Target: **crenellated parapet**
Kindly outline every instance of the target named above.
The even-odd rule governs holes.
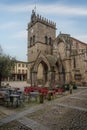
[[[29,22],[28,26],[28,30],[31,26],[32,28],[32,24],[33,26],[36,22],[40,22],[46,25],[56,29],[56,23],[45,18],[38,14],[37,15],[33,9],[32,11],[30,24]]]

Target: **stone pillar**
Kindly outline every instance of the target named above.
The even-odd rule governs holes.
[[[51,87],[54,88],[55,82],[55,71],[52,71],[51,74]]]
[[[48,70],[47,72],[43,72],[43,83],[46,83],[48,80]]]
[[[66,77],[65,82],[66,84],[70,83],[71,77],[71,72],[66,72]]]
[[[31,75],[30,66],[28,64],[27,76],[27,82],[30,83],[31,83]]]
[[[48,76],[49,85],[51,85],[49,87],[53,88],[55,84],[55,72],[56,71],[53,70],[49,71]]]
[[[11,79],[8,77],[7,80],[8,81]]]
[[[17,74],[15,74],[15,79],[13,80],[17,81]]]
[[[21,79],[23,82],[23,75],[21,75]]]
[[[32,72],[30,72],[30,81],[32,87]]]
[[[37,86],[37,72],[33,71],[32,74],[32,80],[31,78],[32,82],[32,85]]]

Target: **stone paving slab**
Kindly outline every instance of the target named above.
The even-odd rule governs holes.
[[[71,106],[75,107],[74,106],[78,108],[83,108],[84,110],[84,107],[87,111],[87,101],[85,100],[81,100],[77,98],[70,98],[72,97],[68,98],[67,100],[60,102],[65,105]]]
[[[0,111],[0,119],[5,118],[7,115]]]
[[[39,123],[38,123],[35,121],[26,117],[24,117],[17,120],[20,122],[28,127],[29,127],[33,130],[52,130],[48,128]]]
[[[87,99],[87,94],[82,94],[80,95],[77,96],[80,97],[82,96],[82,97]]]
[[[32,129],[28,127],[20,122],[19,123],[16,119],[15,121],[12,121],[4,125],[0,126],[0,130],[32,130]]]
[[[68,99],[70,99],[70,101],[72,101],[72,96],[77,96],[81,94],[81,93],[86,94],[86,92],[84,89],[83,91],[70,95],[65,96],[59,99],[56,99],[50,102],[47,102],[43,104],[29,108],[29,109],[22,112],[16,113],[11,115],[6,118],[0,120],[0,126],[9,122],[16,120],[18,121],[21,117],[20,123],[27,126],[27,125],[30,121],[32,125],[35,121],[36,128],[39,130],[38,128],[39,126],[40,125],[47,129],[48,128],[54,130],[87,130],[87,111],[86,107],[77,106],[77,104],[73,104],[75,103],[73,101],[72,104],[69,105],[68,103]],[[35,117],[33,121],[30,116],[28,120],[26,116],[25,119],[26,117],[26,123],[23,118],[23,117],[33,113],[36,112],[38,113],[39,111],[43,109],[43,108],[47,109],[47,110],[45,115],[45,110],[42,115],[41,113],[40,116],[37,116],[37,114],[34,114],[34,118],[36,115],[36,119]],[[63,128],[62,126],[60,126],[59,127],[59,123],[63,123]],[[67,122],[71,124],[70,125],[68,128],[67,126]],[[49,108],[49,112],[47,108],[47,106]],[[80,128],[79,125],[79,120],[80,121]],[[60,122],[57,122],[57,118],[58,120]],[[80,102],[82,105],[81,99]],[[79,98],[82,98],[82,94],[81,97]],[[41,118],[42,116],[43,115],[43,118]],[[81,124],[81,122],[82,122],[84,123]],[[46,118],[45,119],[45,120],[42,119]],[[75,119],[75,120],[72,119],[76,118]],[[74,101],[76,100],[75,98]],[[51,109],[54,108],[53,110]],[[39,122],[38,120],[39,117]],[[34,129],[32,126],[31,127]],[[46,126],[45,124],[46,122]],[[76,127],[75,125],[76,123]],[[74,128],[73,126],[74,124]],[[18,130],[20,130],[19,128]],[[61,111],[62,110],[64,111]],[[24,121],[24,124],[23,123]]]
[[[43,108],[43,104],[41,105],[35,106],[31,108],[29,108],[29,109],[18,113],[18,112],[11,115],[7,117],[0,120],[0,126],[5,123],[7,123],[11,121],[15,120],[28,114],[29,113],[31,113],[38,110]]]
[[[86,100],[87,102],[87,98],[82,97],[78,97],[74,96],[75,97],[71,97],[69,98],[76,99],[77,99],[85,101]]]
[[[52,106],[51,105],[50,109],[43,108],[43,110],[40,110],[36,112],[32,113],[26,116],[30,119],[30,118],[35,121],[39,123],[44,125],[53,130],[87,130],[87,111],[82,111],[77,109],[73,109],[68,107],[59,106],[56,104]]]
[[[55,101],[56,102],[62,98],[63,98],[67,97],[62,95],[62,97],[60,98],[58,98],[50,102],[44,102],[44,104],[41,104],[37,106],[34,106],[28,109],[21,112],[17,112],[8,116],[9,117],[4,118],[0,120],[0,126],[5,123],[7,123],[11,121],[15,120],[28,114],[29,113],[31,113],[35,111],[39,110],[48,105],[52,105]]]
[[[85,108],[75,106],[66,104],[60,103],[59,103],[56,105],[69,108],[78,110],[87,112],[87,109]]]

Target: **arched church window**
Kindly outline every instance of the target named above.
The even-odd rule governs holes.
[[[48,44],[48,38],[49,37],[45,36],[45,43]]]

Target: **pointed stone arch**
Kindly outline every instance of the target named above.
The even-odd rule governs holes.
[[[65,72],[65,66],[61,59],[59,57],[57,63],[56,61],[55,72],[55,84],[58,84],[63,85],[65,82],[65,75],[66,77]]]
[[[31,71],[32,70],[31,74],[32,72],[32,84],[36,85],[39,84],[45,84],[48,80],[48,76],[49,78],[48,73],[50,71],[51,67],[49,62],[45,56],[41,54],[40,54],[36,61],[32,67]]]
[[[49,62],[45,56],[44,55],[40,55],[35,63],[33,67],[33,70],[37,72],[37,70],[38,66],[41,62],[46,64],[48,68],[48,72],[49,71],[51,67]]]

